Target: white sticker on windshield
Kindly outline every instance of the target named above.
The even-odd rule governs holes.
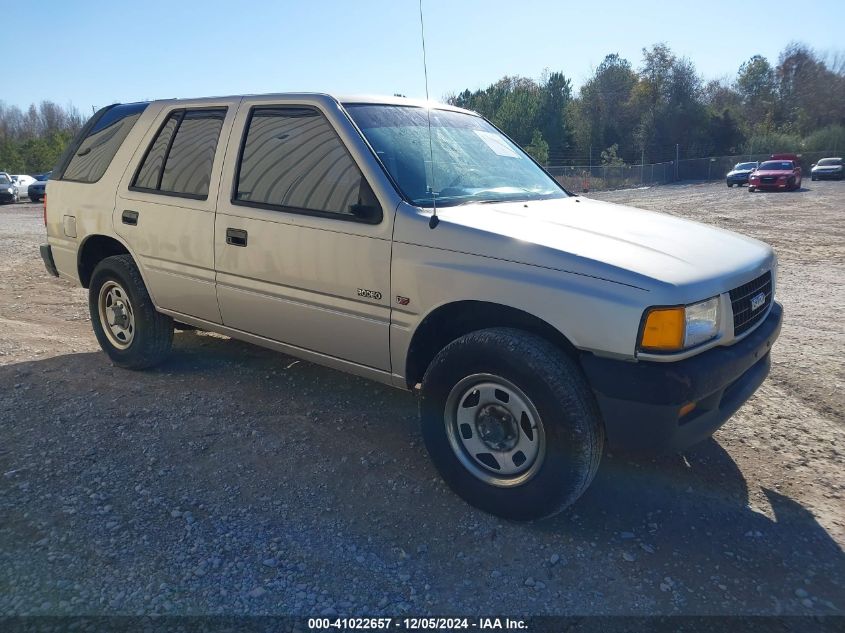
[[[475,134],[496,154],[504,157],[519,158],[520,156],[506,143],[504,139],[494,133],[478,130],[474,130]]]

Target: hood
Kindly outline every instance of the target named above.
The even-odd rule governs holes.
[[[757,170],[753,175],[764,176],[788,176],[793,174],[793,170]]]
[[[742,174],[742,175],[751,173],[755,169],[740,169],[736,170],[732,170],[727,174],[728,176]]]
[[[395,238],[400,241],[501,259],[590,276],[655,292],[670,290],[674,302],[698,300],[723,292],[749,281],[774,265],[773,250],[764,243],[729,231],[664,214],[578,197],[564,199],[492,204],[478,204],[444,208],[438,211],[441,222],[435,230],[427,228],[428,216],[417,209],[418,221],[406,223],[397,221]]]
[[[843,165],[817,165],[811,169],[813,171],[837,171],[843,169]]]

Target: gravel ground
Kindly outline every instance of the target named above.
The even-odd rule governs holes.
[[[597,198],[665,211],[748,233],[774,245],[780,256],[778,297],[786,308],[786,321],[768,382],[714,438],[680,456],[640,460],[608,455],[587,495],[561,516],[533,524],[507,523],[470,508],[445,488],[426,458],[417,425],[413,396],[214,334],[177,332],[173,357],[158,369],[137,374],[112,367],[98,348],[90,328],[85,291],[47,276],[36,251],[44,236],[40,205],[0,206],[0,614],[468,614],[842,614],[845,607],[845,541],[843,387],[845,239],[845,182],[810,183],[799,193],[753,194],[719,185],[684,185],[596,194]]]

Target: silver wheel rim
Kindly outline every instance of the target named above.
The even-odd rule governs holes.
[[[503,378],[489,374],[476,374],[465,378],[455,385],[447,398],[444,417],[449,443],[456,456],[465,468],[479,479],[494,486],[509,487],[520,485],[531,479],[541,467],[545,454],[545,436],[542,421],[532,401],[514,384]]]
[[[135,325],[134,312],[128,294],[120,284],[111,280],[104,283],[99,292],[98,303],[99,318],[104,332],[110,343],[118,349],[127,349],[133,342],[135,331]]]

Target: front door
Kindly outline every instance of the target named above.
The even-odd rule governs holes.
[[[389,370],[390,273],[392,210],[383,208],[319,99],[294,101],[260,98],[242,102],[227,155],[225,173],[234,175],[223,181],[216,219],[215,244],[218,298],[223,325],[299,348],[384,371]]]

